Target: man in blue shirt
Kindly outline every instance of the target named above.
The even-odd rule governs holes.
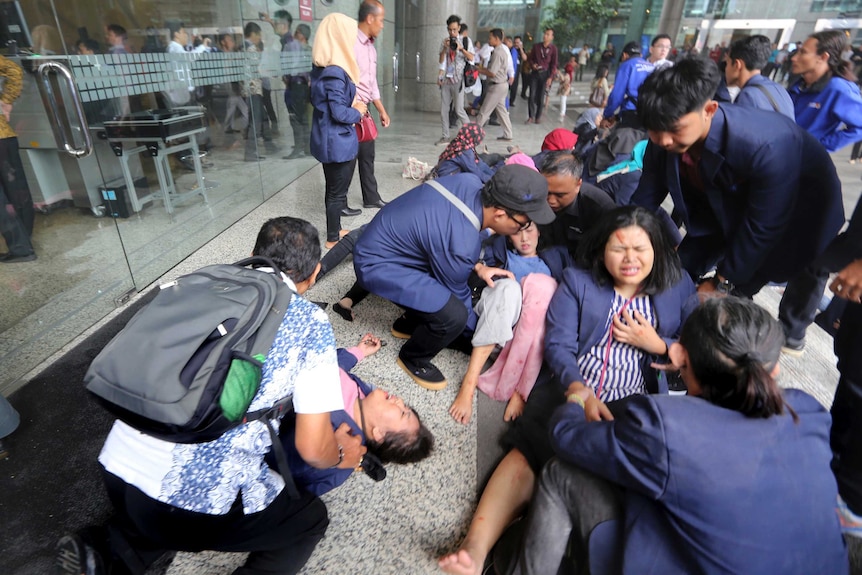
[[[769,39],[762,35],[755,35],[738,40],[732,44],[726,56],[725,78],[728,86],[742,88],[734,102],[738,105],[781,113],[795,121],[793,102],[785,88],[761,74],[761,70],[765,65],[771,51]]]
[[[554,215],[547,203],[548,185],[539,173],[524,166],[511,165],[502,167],[485,185],[474,174],[459,174],[443,177],[418,186],[386,205],[368,225],[355,247],[354,266],[358,283],[366,289],[406,309],[405,315],[393,324],[393,336],[408,339],[399,353],[398,364],[418,384],[426,389],[439,390],[446,386],[447,380],[431,360],[466,330],[470,332],[475,328],[477,317],[473,310],[468,279],[472,269],[492,287],[495,274],[511,277],[511,272],[478,264],[484,229],[489,228],[500,235],[510,235],[529,226],[531,222],[546,224],[554,220]]]
[[[638,91],[641,85],[654,70],[655,66],[641,56],[641,49],[637,42],[629,42],[623,49],[620,66],[615,76],[614,85],[602,116],[608,120],[616,116],[619,116],[619,126],[626,127],[640,128],[641,124],[637,116]]]

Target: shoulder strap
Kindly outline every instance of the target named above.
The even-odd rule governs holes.
[[[427,183],[435,189],[445,198],[461,211],[476,229],[477,231],[481,231],[481,225],[477,217],[467,206],[467,205],[453,194],[445,187],[436,180],[429,180]]]
[[[754,87],[760,90],[766,97],[769,101],[775,112],[780,112],[779,107],[777,103],[768,89],[764,85],[760,84],[754,84]]]

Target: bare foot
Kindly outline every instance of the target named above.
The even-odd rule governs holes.
[[[522,415],[524,410],[525,402],[518,392],[515,391],[508,402],[504,414],[504,421],[512,421]]]
[[[458,422],[465,425],[469,423],[472,413],[473,397],[476,386],[463,380],[460,390],[449,410],[449,414]]]
[[[438,561],[438,565],[443,572],[458,575],[479,575],[482,565],[473,559],[467,550],[461,549],[456,552],[442,557]]]

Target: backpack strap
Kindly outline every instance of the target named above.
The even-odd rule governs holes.
[[[780,113],[779,107],[773,96],[765,86],[761,84],[755,84],[754,87],[760,90],[766,97],[769,101],[775,112]]]
[[[481,231],[481,225],[478,218],[468,207],[465,203],[453,194],[444,186],[435,180],[429,180],[427,183],[436,190],[460,211],[461,211],[476,229],[477,231]]]
[[[271,407],[247,413],[245,418],[245,422],[254,421],[261,421],[265,424],[270,435],[273,450],[276,460],[279,473],[282,477],[285,483],[285,487],[291,499],[298,500],[300,496],[290,470],[285,451],[280,439],[271,422],[272,420],[281,418],[285,415],[293,410],[292,403],[292,396],[289,396],[279,401]]]

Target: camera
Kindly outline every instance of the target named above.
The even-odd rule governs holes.
[[[455,38],[451,38],[450,36],[449,41],[449,49],[453,51],[457,51],[459,47],[459,44],[457,39]]]

